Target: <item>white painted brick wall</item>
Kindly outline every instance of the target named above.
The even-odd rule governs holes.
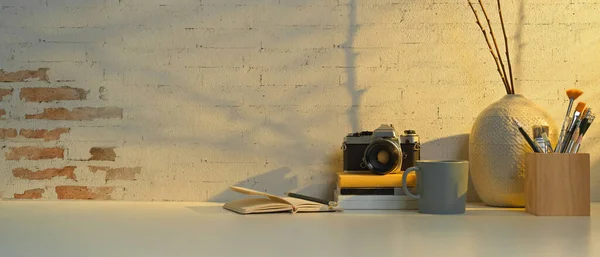
[[[484,41],[465,0],[179,0],[40,0],[30,1],[0,0],[0,69],[10,71],[48,67],[51,82],[0,83],[0,88],[13,87],[16,92],[1,103],[10,117],[3,122],[5,127],[30,128],[66,126],[72,129],[58,141],[38,144],[65,146],[71,159],[86,158],[90,146],[116,146],[115,165],[143,167],[136,181],[105,181],[101,175],[89,172],[84,161],[11,162],[0,168],[0,190],[7,199],[30,188],[46,188],[65,184],[118,187],[112,196],[120,200],[224,201],[240,196],[227,191],[227,186],[236,184],[280,194],[301,188],[304,193],[328,197],[334,182],[334,172],[341,168],[340,145],[345,134],[354,130],[372,130],[382,123],[394,123],[398,129],[416,129],[424,141],[423,158],[466,158],[465,140],[476,114],[503,96],[504,91]],[[583,100],[593,107],[600,104],[600,0],[521,0],[504,2],[503,8],[509,34],[518,90],[550,112],[560,125],[566,104],[564,89],[575,87],[584,90]],[[83,123],[75,121],[36,121],[21,119],[24,114],[50,107],[104,106],[118,106],[124,109],[123,120],[99,120]],[[80,87],[90,91],[90,100],[82,102],[31,104],[18,101],[19,88],[40,85]],[[40,181],[24,180],[12,177],[11,169],[19,167],[34,169],[59,165],[77,165],[78,182],[66,181],[62,178]],[[592,198],[600,201],[600,130],[593,126],[582,150],[592,153]],[[27,145],[27,140],[2,141],[4,146]],[[55,199],[57,194],[48,189],[42,199]]]

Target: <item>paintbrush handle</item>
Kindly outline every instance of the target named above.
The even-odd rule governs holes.
[[[555,150],[556,152],[560,152],[562,149],[566,140],[565,138],[568,128],[568,127],[571,122],[571,117],[568,115],[566,115],[564,121],[562,125],[561,132]]]
[[[579,151],[580,146],[583,138],[583,135],[580,135],[577,140],[577,141],[574,146],[572,151],[570,152],[573,153],[578,153]]]
[[[571,138],[572,136],[571,132],[569,131],[567,131],[565,135],[565,137],[562,145],[560,151],[557,152],[562,153],[566,153],[567,147],[569,142],[568,138]]]
[[[567,128],[568,124],[572,123],[571,122],[570,113],[572,109],[572,104],[573,106],[574,99],[569,99],[569,102],[566,114],[561,128],[561,132],[557,144],[555,151],[558,152],[560,152],[564,143],[564,138]]]
[[[579,128],[578,126],[572,134],[572,137],[566,142],[568,142],[565,153],[572,153],[573,150],[577,140],[578,140],[579,136]]]
[[[574,134],[576,129],[578,128],[581,121],[582,120],[577,119],[579,115],[575,114],[574,118],[576,119],[572,125],[571,123],[566,133],[562,147],[560,153],[569,153],[569,147],[573,139]]]
[[[543,141],[544,139],[547,148],[546,150],[551,153],[555,151],[554,150],[551,143],[549,138],[547,134],[544,132],[543,134],[542,132]]]
[[[523,129],[524,128],[519,127],[518,129],[522,135],[526,140],[530,146],[533,150],[534,152],[538,153],[542,152],[538,145],[535,143]]]
[[[591,119],[588,119],[587,117],[583,119],[580,126],[580,131],[581,131],[580,135],[579,135],[573,151],[574,153],[578,153],[580,148],[581,143],[587,131],[591,125],[594,119],[594,117],[591,117]]]

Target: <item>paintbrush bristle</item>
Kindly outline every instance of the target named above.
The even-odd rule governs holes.
[[[565,91],[567,92],[566,93],[569,98],[574,100],[576,99],[583,94],[583,91],[578,89],[569,89]]]
[[[584,113],[583,112],[586,106],[586,103],[584,102],[579,102],[575,110],[580,113]]]
[[[580,119],[582,119],[587,116],[590,109],[586,106],[584,110],[581,112]]]

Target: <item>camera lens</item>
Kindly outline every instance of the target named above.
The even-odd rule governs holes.
[[[380,163],[387,164],[389,161],[389,153],[385,151],[379,151],[377,155],[377,161]]]
[[[381,175],[386,174],[392,171],[400,165],[402,161],[400,157],[401,155],[401,151],[396,144],[388,140],[384,139],[379,139],[371,142],[365,151],[364,158],[365,163],[370,170],[375,173]]]

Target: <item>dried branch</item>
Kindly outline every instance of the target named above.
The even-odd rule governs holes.
[[[506,77],[506,72],[502,58],[498,47],[496,38],[493,32],[493,31],[490,20],[488,16],[484,6],[482,2],[482,0],[478,0],[482,9],[482,11],[487,22],[490,30],[490,34],[493,40],[493,41],[496,51],[498,54],[499,61],[501,65],[502,71],[504,75],[504,81],[509,89],[510,92],[510,86]]]
[[[471,8],[475,16],[476,20],[476,22],[480,28],[484,36],[486,42],[488,46],[488,48],[494,59],[497,67],[497,71],[499,72],[501,78],[507,92],[507,94],[511,94],[510,89],[507,83],[507,81],[504,75],[501,70],[498,56],[494,53],[494,52],[487,34],[486,31],[482,25],[475,9],[470,1],[468,1],[469,5]]]
[[[512,66],[510,60],[509,50],[508,46],[508,42],[504,23],[500,4],[500,0],[497,0],[498,10],[502,27],[503,35],[504,35],[505,47],[509,72],[510,74],[510,89],[513,95],[515,93],[514,90],[514,83],[512,70]]]

